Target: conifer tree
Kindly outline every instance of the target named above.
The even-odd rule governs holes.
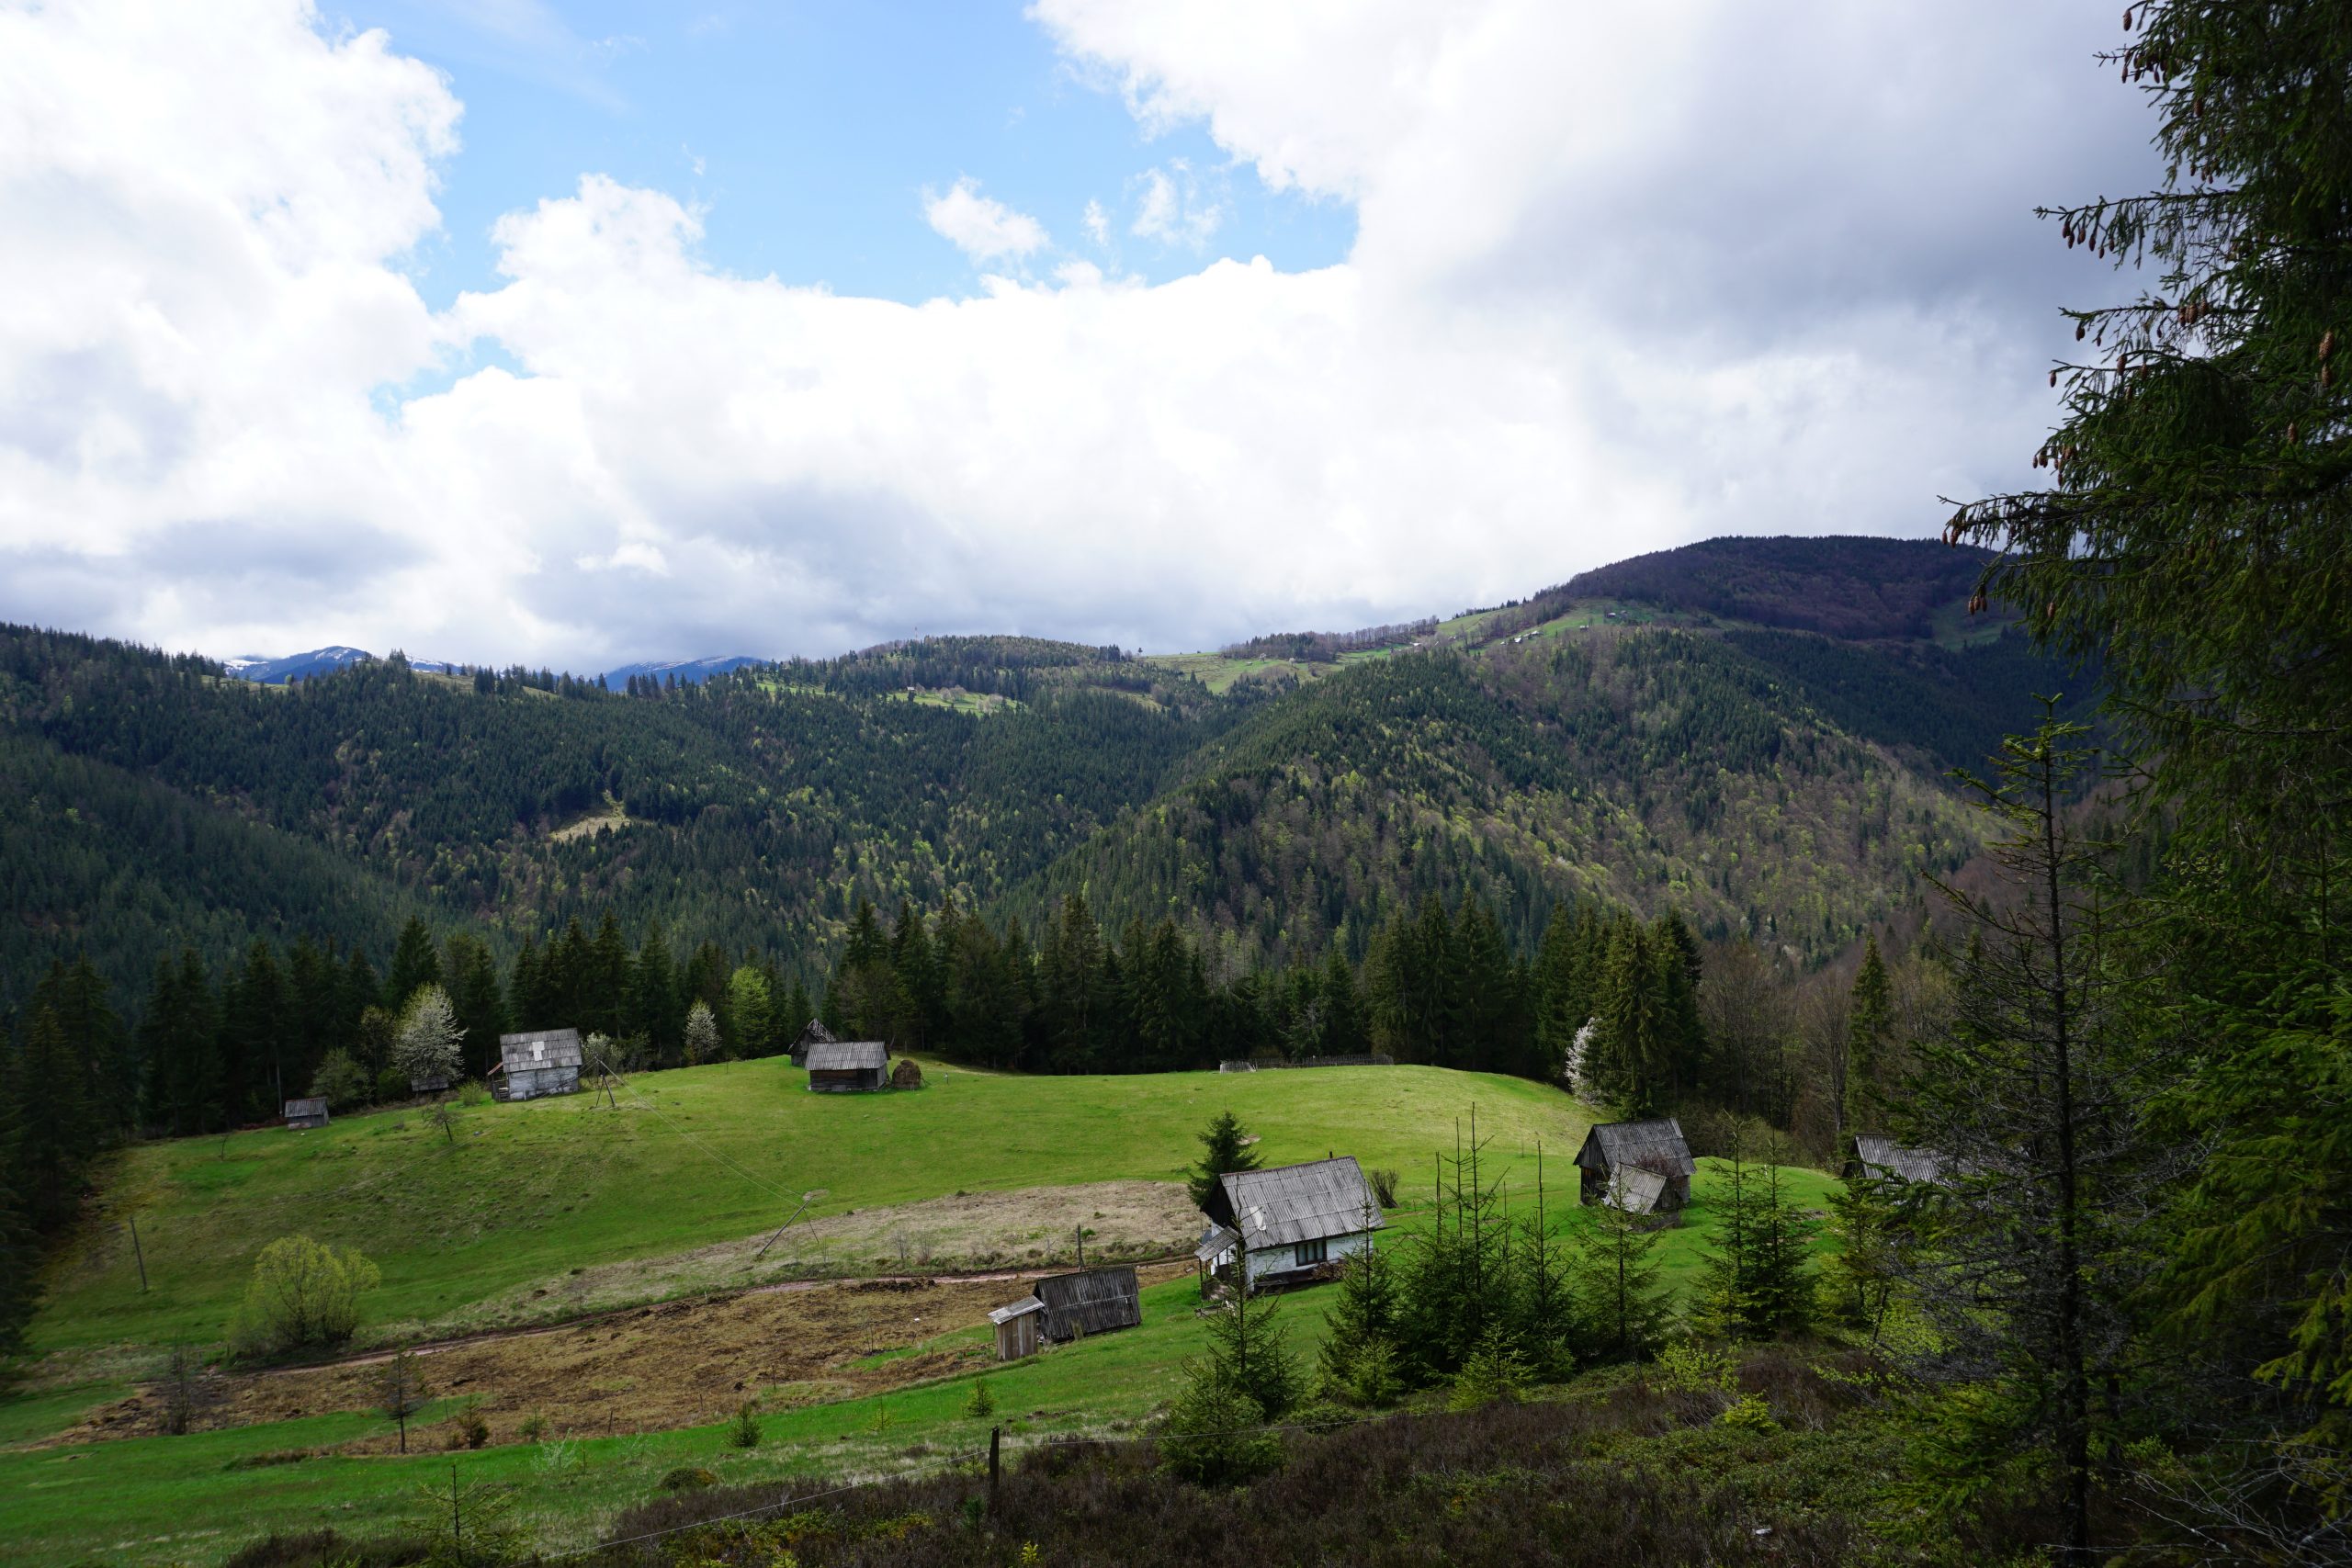
[[[389,1008],[396,1012],[404,1008],[414,992],[425,985],[436,983],[441,979],[440,962],[431,933],[420,917],[412,916],[404,924],[397,941],[392,964],[386,981],[385,993]]]
[[[1249,1134],[1230,1111],[1220,1111],[1198,1139],[1204,1151],[1187,1187],[1195,1208],[1204,1206],[1225,1174],[1259,1169],[1259,1158],[1248,1145]]]
[[[1585,1330],[1583,1337],[1594,1354],[1611,1360],[1632,1360],[1645,1356],[1662,1339],[1671,1310],[1655,1255],[1659,1235],[1646,1217],[1604,1202],[1589,1209],[1590,1224],[1578,1252],[1574,1277]]]
[[[1891,987],[1874,932],[1867,938],[1864,955],[1849,998],[1843,1103],[1844,1152],[1849,1156],[1855,1135],[1884,1130],[1883,1066],[1893,1030]]]

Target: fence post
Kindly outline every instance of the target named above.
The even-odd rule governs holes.
[[[148,1292],[148,1280],[143,1263],[143,1251],[136,1226],[135,1215],[129,1220],[129,1227],[134,1246],[134,1252],[138,1264],[141,1294]]]
[[[1000,1510],[1001,1482],[1000,1451],[1001,1426],[991,1427],[989,1459],[989,1510],[991,1517],[996,1517]]]

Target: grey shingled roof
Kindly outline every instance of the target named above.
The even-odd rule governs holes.
[[[1353,1156],[1340,1156],[1318,1162],[1224,1175],[1218,1179],[1246,1247],[1252,1250],[1358,1233],[1383,1225],[1378,1206]]]
[[[328,1100],[323,1098],[302,1098],[285,1100],[283,1115],[288,1119],[325,1115],[329,1111]]]
[[[1577,1166],[1597,1170],[1608,1170],[1628,1166],[1657,1169],[1663,1174],[1688,1177],[1695,1172],[1695,1163],[1677,1121],[1671,1117],[1646,1121],[1594,1125],[1576,1159]]]
[[[807,1066],[810,1072],[880,1070],[888,1065],[888,1048],[885,1043],[874,1041],[812,1043],[808,1049]]]
[[[583,1062],[583,1045],[578,1029],[560,1029],[502,1034],[500,1038],[502,1063],[508,1073],[562,1066],[581,1066]]]
[[[1035,1294],[1047,1308],[1049,1332],[1057,1339],[1138,1325],[1141,1322],[1138,1279],[1133,1267],[1112,1267],[1043,1278],[1035,1281]]]
[[[814,1044],[834,1043],[836,1038],[821,1021],[811,1020],[797,1037],[797,1044],[804,1048]]]
[[[988,1315],[992,1323],[1000,1325],[1028,1314],[1044,1310],[1045,1303],[1034,1294],[989,1312]]]
[[[1865,1175],[1879,1178],[1892,1178],[1913,1183],[1932,1184],[1939,1179],[1944,1161],[1934,1150],[1901,1147],[1889,1136],[1861,1134],[1856,1137],[1856,1159]]]

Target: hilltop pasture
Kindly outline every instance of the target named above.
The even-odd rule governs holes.
[[[32,1337],[36,1353],[108,1345],[220,1341],[262,1246],[290,1233],[364,1251],[382,1270],[369,1315],[375,1325],[473,1326],[469,1307],[558,1285],[577,1271],[657,1258],[752,1236],[780,1224],[808,1191],[821,1190],[801,1223],[856,1234],[879,1252],[820,1251],[814,1272],[886,1272],[901,1266],[890,1224],[843,1226],[879,1209],[964,1196],[1115,1182],[1176,1182],[1199,1153],[1194,1135],[1218,1111],[1230,1109],[1261,1139],[1256,1150],[1269,1165],[1343,1153],[1404,1172],[1408,1193],[1426,1190],[1434,1158],[1475,1111],[1500,1174],[1518,1186],[1540,1140],[1563,1183],[1589,1117],[1559,1089],[1512,1078],[1414,1066],[1107,1077],[1008,1077],[928,1063],[923,1089],[859,1096],[810,1095],[803,1074],[780,1057],[639,1076],[605,1098],[581,1096],[461,1110],[452,1140],[411,1110],[340,1118],[326,1130],[299,1134],[275,1128],[133,1146],[106,1174],[93,1224],[54,1264]],[[1075,1235],[1040,1235],[994,1263],[1032,1267],[1069,1258]],[[143,1294],[127,1223],[136,1217],[150,1287]]]

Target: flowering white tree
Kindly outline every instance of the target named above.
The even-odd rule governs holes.
[[[684,1028],[685,1061],[690,1065],[718,1060],[721,1053],[721,1037],[714,1013],[707,1002],[698,998],[695,1001],[686,1017]]]
[[[413,1088],[447,1084],[458,1077],[460,1070],[460,1043],[466,1032],[456,1021],[453,1009],[446,990],[436,983],[419,987],[403,1010],[395,1035],[393,1065],[406,1075]]]

